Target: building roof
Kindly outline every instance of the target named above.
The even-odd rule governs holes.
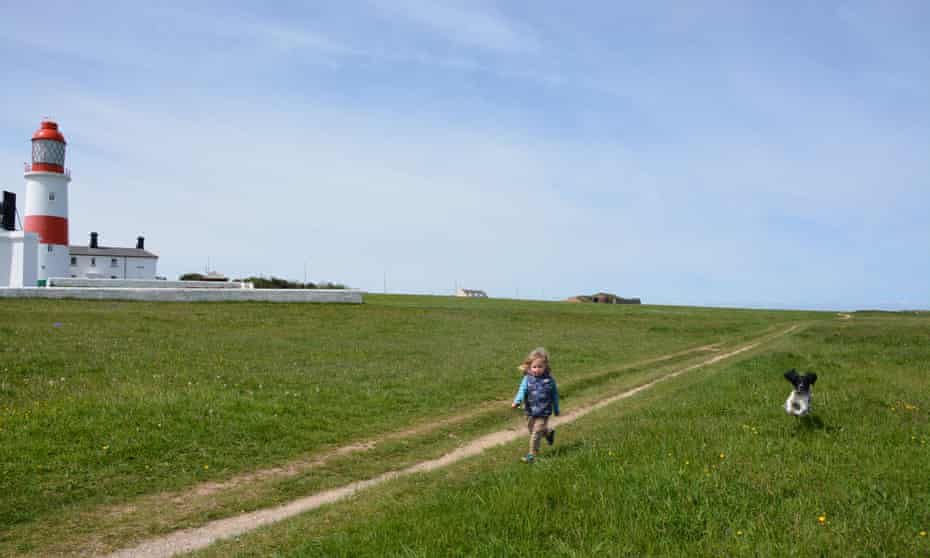
[[[69,251],[72,256],[90,256],[113,257],[128,257],[151,258],[157,259],[158,256],[144,249],[109,247],[105,247],[91,248],[87,246],[83,246],[69,245]]]

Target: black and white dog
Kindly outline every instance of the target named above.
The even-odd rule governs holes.
[[[802,416],[808,414],[811,408],[811,386],[817,381],[817,375],[811,371],[806,374],[799,375],[795,369],[791,369],[783,375],[794,387],[785,403],[785,409],[786,413],[797,416]]]

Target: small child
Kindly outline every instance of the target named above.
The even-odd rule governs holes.
[[[526,398],[525,409],[527,417],[527,427],[530,435],[529,448],[529,453],[521,460],[526,463],[533,463],[539,450],[541,437],[545,437],[548,443],[552,445],[554,441],[555,430],[548,428],[549,417],[553,414],[560,415],[558,389],[555,381],[551,374],[548,354],[544,348],[540,347],[530,353],[524,363],[519,367],[525,374],[511,407],[516,409]]]

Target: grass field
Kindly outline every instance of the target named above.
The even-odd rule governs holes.
[[[930,370],[930,328],[926,318],[855,318],[852,323],[822,323],[776,343],[771,350],[734,365],[704,369],[659,386],[641,398],[602,411],[560,432],[556,449],[532,468],[514,461],[524,446],[521,442],[444,471],[377,488],[362,497],[203,551],[197,556],[441,556],[464,555],[491,556],[597,556],[930,556],[930,480],[930,444],[928,378]],[[788,385],[777,372],[792,366],[817,368],[822,374],[815,391],[816,414],[803,420],[787,416],[780,410]]]
[[[240,539],[234,550],[246,555],[369,555],[530,554],[537,539],[560,555],[621,554],[807,554],[798,540],[835,555],[919,555],[928,551],[928,471],[927,382],[930,322],[927,316],[865,315],[838,321],[834,314],[640,306],[613,306],[366,295],[365,305],[163,304],[68,301],[0,301],[0,309],[13,318],[0,332],[0,406],[0,555],[42,555],[120,548],[146,537],[280,502],[440,455],[464,440],[518,421],[505,407],[520,378],[514,367],[528,350],[540,344],[550,348],[566,409],[633,386],[700,357],[693,349],[713,343],[725,348],[799,323],[804,328],[734,361],[696,370],[568,426],[547,458],[531,470],[513,463],[525,443],[498,449],[443,471],[390,483],[358,497]],[[318,456],[333,448],[416,427],[421,430],[290,476],[256,480],[204,499],[178,497],[191,487]],[[780,372],[793,366],[818,370],[813,420],[797,421],[779,410],[789,387]],[[437,420],[468,414],[449,427],[436,427]],[[204,553],[227,556],[233,549],[223,544]]]

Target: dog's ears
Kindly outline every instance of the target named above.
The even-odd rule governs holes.
[[[796,369],[790,369],[789,371],[785,372],[784,376],[787,380],[793,384],[797,383],[799,377],[797,373]]]
[[[808,379],[810,385],[812,385],[816,382],[817,378],[817,374],[813,372],[809,372],[805,375]]]

